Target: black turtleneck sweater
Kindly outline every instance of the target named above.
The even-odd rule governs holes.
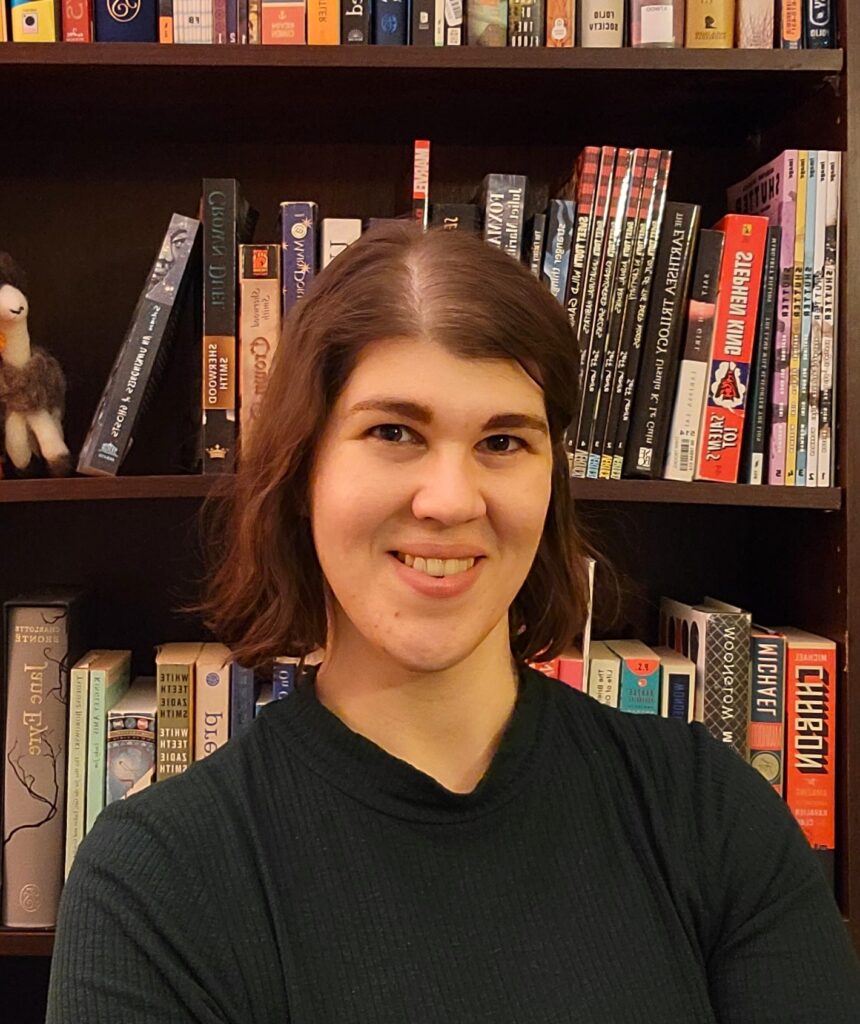
[[[823,874],[787,807],[759,775],[697,725],[621,713],[528,669],[523,674],[514,713],[488,771],[472,794],[456,794],[351,730],[317,700],[312,686],[268,707],[245,733],[180,776],[107,808],[81,846],[62,901],[49,995],[48,1024],[478,1024],[739,1024],[856,1024],[860,1019],[860,970]]]

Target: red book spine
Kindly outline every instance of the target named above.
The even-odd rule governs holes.
[[[714,227],[726,234],[714,326],[707,390],[699,439],[696,479],[735,483],[738,479],[742,440],[761,283],[768,221],[766,217],[728,214]]]
[[[93,11],[92,0],[63,0],[62,9],[62,36],[64,42],[93,42]]]

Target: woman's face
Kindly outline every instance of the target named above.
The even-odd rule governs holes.
[[[367,643],[413,671],[439,671],[462,662],[499,625],[529,572],[542,532],[550,498],[552,457],[542,390],[514,361],[465,359],[430,341],[389,338],[365,347],[333,410],[318,449],[310,487],[312,529],[319,561],[333,595],[334,638]]]

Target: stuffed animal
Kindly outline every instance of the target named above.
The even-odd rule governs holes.
[[[71,456],[64,439],[62,419],[64,413],[66,384],[62,369],[55,358],[39,347],[31,347],[27,323],[29,307],[25,293],[26,285],[23,273],[8,254],[0,252],[0,408],[5,429],[5,452],[18,471],[32,471],[31,463],[35,456],[43,459],[51,476],[63,476],[71,473]]]

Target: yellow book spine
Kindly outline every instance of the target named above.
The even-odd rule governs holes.
[[[687,0],[685,44],[689,48],[734,48],[735,12],[735,0]]]
[[[307,0],[307,44],[312,45],[340,45],[340,4],[335,0]]]
[[[792,297],[786,446],[786,460],[784,480],[786,486],[794,486],[796,482],[796,463],[798,436],[800,395],[799,391],[803,303],[803,273],[805,253],[806,209],[807,182],[809,170],[808,150],[798,150],[797,165],[797,197],[795,231],[794,262],[792,273]]]
[[[57,42],[57,33],[54,0],[12,0],[11,11],[12,39],[17,42]]]

